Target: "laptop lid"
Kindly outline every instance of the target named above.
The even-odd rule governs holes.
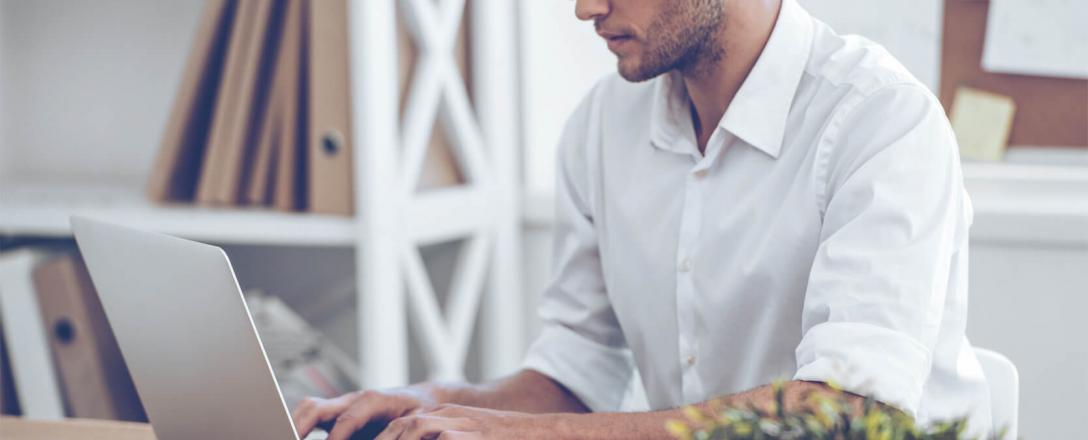
[[[227,256],[220,248],[161,234],[140,231],[74,216],[71,221],[76,239],[157,438],[161,440],[220,439],[248,438],[297,440],[297,436]]]

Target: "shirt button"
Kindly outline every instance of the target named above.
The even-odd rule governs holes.
[[[706,176],[707,174],[707,170],[705,169],[701,169],[696,171],[692,174],[697,178],[702,178]]]
[[[690,259],[688,258],[684,258],[680,263],[678,268],[680,272],[684,273],[689,272],[692,268],[692,263]]]
[[[684,364],[688,366],[692,366],[694,365],[696,361],[696,357],[693,355],[686,355],[682,360]]]

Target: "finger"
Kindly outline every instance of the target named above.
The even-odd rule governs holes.
[[[428,438],[434,438],[445,429],[451,429],[458,424],[459,420],[422,415],[400,417],[394,420],[374,440],[414,440]]]
[[[347,440],[357,431],[361,429],[374,419],[380,418],[384,415],[385,409],[382,405],[381,399],[375,398],[369,398],[365,394],[357,399],[345,410],[335,417],[335,424],[329,434],[327,440]]]
[[[431,439],[436,437],[443,432],[452,430],[463,429],[467,422],[466,419],[441,417],[427,415],[411,417],[405,424],[405,428],[398,438],[398,440],[412,440]]]
[[[460,431],[445,431],[437,435],[436,440],[477,440],[483,438],[480,434]]]
[[[407,426],[407,422],[417,416],[404,416],[391,421],[381,433],[373,439],[376,440],[396,440],[400,438]]]
[[[294,408],[291,415],[293,424],[297,432],[300,437],[305,437],[313,428],[314,423],[312,414],[315,412],[316,401],[312,398],[305,398]]]
[[[479,409],[474,409],[459,405],[453,404],[441,404],[430,408],[424,412],[427,414],[436,415],[446,417],[463,417],[467,415],[472,411],[479,411]]]
[[[318,409],[324,404],[323,399],[311,398],[306,398],[296,406],[292,414],[292,419],[295,426],[296,430],[301,437],[307,436],[318,422]]]
[[[307,398],[298,404],[292,414],[292,419],[297,431],[300,436],[305,436],[319,424],[330,421],[336,417],[349,406],[351,402],[355,397],[355,393],[351,393],[332,399]]]

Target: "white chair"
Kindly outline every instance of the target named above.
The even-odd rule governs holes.
[[[1013,363],[1007,358],[999,353],[987,349],[975,348],[976,355],[980,363],[990,388],[993,427],[995,434],[1005,428],[1005,439],[1017,439],[1018,427],[1019,381],[1018,371]]]

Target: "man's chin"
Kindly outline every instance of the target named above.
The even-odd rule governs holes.
[[[634,83],[647,81],[659,75],[655,73],[651,74],[646,71],[641,64],[620,58],[617,64],[617,68],[619,75],[627,81]]]

